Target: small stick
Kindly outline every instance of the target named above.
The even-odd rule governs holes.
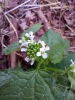
[[[20,7],[29,2],[31,0],[28,0],[23,3],[12,9],[4,13],[6,14],[13,11],[14,10],[15,10]]]
[[[50,4],[46,4],[48,5],[39,5],[35,6],[31,5],[32,8],[30,8],[23,10],[24,11],[25,11],[38,8],[50,6]],[[68,6],[64,6],[62,7],[50,7],[51,10],[57,9],[61,9],[68,8]],[[22,6],[25,7],[27,6],[27,5]],[[28,5],[28,7],[30,7],[30,5]]]
[[[75,45],[74,47],[70,47],[70,49],[75,49]]]
[[[71,32],[75,33],[73,29],[67,25],[65,25],[69,28],[67,29],[70,29]]]
[[[39,8],[39,7],[45,7],[46,6],[54,5],[60,3],[60,2],[57,2],[58,3],[46,4],[46,5],[24,5],[25,4],[28,3],[30,0],[28,0],[27,2],[22,3],[22,4],[4,13],[7,14],[18,8],[22,6],[22,7],[36,7]],[[24,6],[23,6],[24,5]],[[29,9],[29,8],[28,9]]]
[[[16,34],[17,39],[18,41],[18,37],[17,32],[15,28],[9,19],[5,13],[4,14],[5,16],[13,29]]]
[[[61,3],[59,2],[50,4],[40,5],[25,5],[21,7],[36,7],[34,6],[38,7],[42,7],[49,6]]]

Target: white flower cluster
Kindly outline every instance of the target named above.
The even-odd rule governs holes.
[[[26,52],[27,50],[28,44],[30,43],[34,43],[34,36],[32,31],[30,31],[30,32],[25,34],[25,36],[20,39],[22,40],[19,40],[19,42],[21,45],[21,50],[22,52]]]
[[[34,41],[34,37],[35,37],[32,31],[30,31],[30,32],[25,34],[25,36],[20,39],[19,42],[21,45],[21,52],[26,52],[27,54],[27,58],[26,56],[25,61],[30,62],[31,65],[33,65],[36,57],[38,57],[42,56],[42,58],[46,59],[48,57],[48,53],[47,55],[46,51],[50,50],[50,47],[47,46],[44,41],[39,40],[38,43],[35,39]]]

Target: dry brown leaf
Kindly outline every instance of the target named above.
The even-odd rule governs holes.
[[[27,11],[26,13],[26,17],[31,18],[29,19],[34,19],[36,17],[34,16],[35,14],[30,11]]]
[[[72,20],[68,18],[64,15],[64,18],[68,25],[73,25],[73,21]]]
[[[24,30],[27,28],[26,22],[21,23],[20,25],[23,31]]]
[[[7,8],[13,8],[17,6],[18,6],[19,0],[13,0],[15,1],[11,0],[5,0],[6,9]]]

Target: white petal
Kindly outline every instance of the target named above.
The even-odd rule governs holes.
[[[25,36],[30,37],[29,33],[26,33]]]
[[[72,59],[70,60],[72,64],[74,64],[73,60]]]
[[[28,33],[31,35],[33,35],[33,32],[31,31]]]
[[[30,65],[33,65],[34,64],[34,60],[33,59],[30,63]]]
[[[75,69],[72,71],[75,72]]]
[[[25,48],[21,48],[21,52],[26,52],[28,50]]]
[[[33,40],[34,39],[34,35],[29,37],[31,38],[29,39]]]
[[[23,46],[27,46],[27,44],[28,43],[24,42],[21,44],[21,48]]]
[[[20,40],[19,39],[19,43],[22,43],[24,41]]]
[[[22,41],[25,41],[25,37],[22,37]]]
[[[75,62],[71,59],[70,58],[71,63],[70,66],[72,66]]]
[[[40,47],[40,52],[45,52],[45,48],[43,46],[41,49]]]
[[[27,57],[26,56],[25,61],[29,62],[30,60],[31,59]]]
[[[50,50],[50,47],[46,46],[45,48],[46,50]]]
[[[41,40],[39,40],[38,43],[41,43]]]
[[[37,52],[36,56],[37,54],[37,56],[41,56],[41,52]]]
[[[44,41],[41,41],[41,45],[44,46],[46,45]]]
[[[43,53],[42,56],[45,60],[48,56],[47,53]]]
[[[27,40],[27,44],[31,43],[31,40]]]

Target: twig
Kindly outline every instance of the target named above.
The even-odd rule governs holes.
[[[70,49],[75,49],[75,45],[74,47],[70,47]]]
[[[13,29],[16,34],[17,39],[18,41],[18,37],[17,32],[15,28],[9,19],[5,13],[4,14],[5,16]]]
[[[12,9],[4,13],[6,14],[13,11],[14,10],[15,10],[20,7],[29,2],[31,0],[28,0],[23,3]]]
[[[67,25],[65,25],[69,28],[67,29],[70,29],[71,32],[75,33],[73,29]]]
[[[21,7],[42,7],[49,6],[61,3],[59,2],[55,3],[54,3],[42,5],[25,5]]]
[[[48,5],[39,5],[35,6],[31,5],[28,5],[30,7],[31,7],[33,8],[29,8],[22,10],[25,11],[38,8],[50,6],[50,4],[46,4]],[[65,7],[50,7],[51,10],[60,9],[68,8],[68,6],[63,6]],[[24,6],[25,8],[27,5]]]
[[[24,57],[20,54],[16,52],[14,52],[15,54],[23,58]]]

